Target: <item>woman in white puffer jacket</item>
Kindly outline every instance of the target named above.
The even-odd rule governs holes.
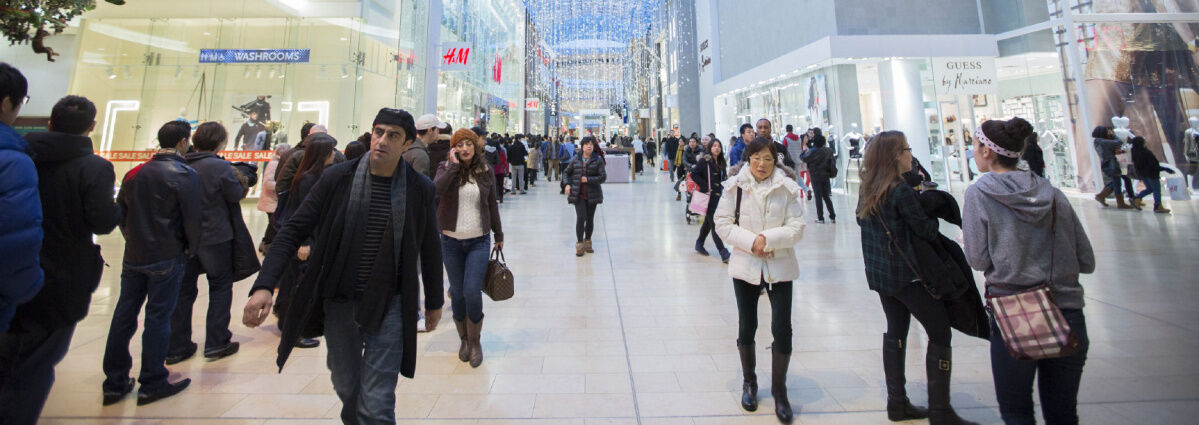
[[[742,406],[747,411],[757,410],[754,338],[757,328],[757,304],[764,287],[772,307],[772,394],[775,400],[775,412],[781,422],[790,423],[794,417],[787,397],[786,374],[792,349],[791,313],[793,281],[799,277],[799,266],[793,247],[801,240],[803,231],[803,205],[800,201],[800,186],[779,167],[775,144],[767,138],[759,138],[748,144],[744,154],[747,164],[733,177],[723,184],[724,192],[714,217],[717,234],[735,248],[728,266],[736,295],[739,317],[739,336],[737,342],[744,376]]]

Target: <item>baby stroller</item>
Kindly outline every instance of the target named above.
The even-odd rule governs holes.
[[[698,186],[692,179],[688,172],[684,180],[680,180],[677,186],[678,190],[685,193],[685,201],[684,205],[685,217],[687,224],[700,223],[703,218],[700,214],[695,213],[691,211],[690,206],[694,192],[698,190]]]

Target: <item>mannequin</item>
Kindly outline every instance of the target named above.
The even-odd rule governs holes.
[[[1188,120],[1190,127],[1185,131],[1184,144],[1185,148],[1184,155],[1188,163],[1199,163],[1199,118],[1195,117],[1190,117]]]
[[[846,141],[850,149],[850,158],[861,158],[861,151],[860,151],[862,135],[858,131],[858,123],[852,123],[850,131],[844,135]]]
[[[1129,128],[1130,120],[1128,117],[1113,116],[1111,119],[1113,126],[1113,130],[1118,138],[1121,142],[1128,143],[1128,141],[1131,137],[1135,136]]]

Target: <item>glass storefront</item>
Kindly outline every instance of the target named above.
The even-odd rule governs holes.
[[[524,127],[525,73],[525,18],[522,4],[516,0],[444,0],[441,34],[441,43],[464,42],[471,45],[470,61],[466,70],[440,72],[438,80],[438,117],[456,128],[479,126],[490,132],[512,134],[522,132]]]

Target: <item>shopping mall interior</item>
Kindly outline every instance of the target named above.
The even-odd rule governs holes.
[[[151,335],[153,294],[133,296],[142,264],[129,262],[138,227],[122,194],[119,227],[90,237],[104,265],[97,282],[63,281],[59,272],[45,269],[41,292],[83,291],[87,313],[71,323],[39,324],[22,300],[0,292],[0,319],[14,323],[0,337],[0,424],[470,424],[675,425],[800,423],[804,424],[977,423],[1191,424],[1199,414],[1199,306],[1199,261],[1199,41],[1199,0],[102,0],[67,2],[0,2],[1,60],[25,75],[28,95],[13,123],[0,124],[0,137],[43,141],[62,97],[83,95],[95,108],[91,149],[112,171],[112,194],[132,193],[138,169],[164,155],[163,123],[219,123],[229,132],[219,157],[255,168],[239,202],[226,204],[234,228],[243,221],[264,272],[283,260],[290,274],[267,285],[304,287],[312,270],[296,251],[270,257],[271,238],[301,233],[318,259],[322,241],[282,219],[284,193],[275,190],[283,145],[298,147],[313,124],[333,138],[337,152],[361,139],[373,161],[379,154],[381,108],[406,110],[418,131],[472,129],[497,182],[488,188],[463,171],[460,184],[483,213],[443,198],[459,170],[459,152],[416,179],[438,181],[428,234],[438,237],[435,274],[396,236],[396,268],[421,266],[420,279],[446,272],[442,286],[403,279],[394,289],[420,312],[394,314],[407,370],[378,352],[391,329],[348,322],[354,337],[335,336],[333,292],[304,291],[322,329],[291,332],[275,314],[255,324],[250,304],[265,278],[250,273],[228,286],[208,281],[213,265],[190,249],[179,255],[192,276],[192,337],[205,353],[178,357],[177,344]],[[932,220],[951,259],[907,259],[912,239],[873,229],[888,222],[915,233],[913,221],[871,219],[871,143],[887,146],[897,130],[921,174],[909,194],[945,193],[958,220]],[[73,196],[74,187],[53,186],[56,165],[29,148],[24,160],[37,165],[45,241],[34,246],[0,234],[0,257],[37,252],[49,268],[63,214],[88,215],[93,205],[46,200]],[[128,345],[136,385],[112,395],[114,337],[124,304],[147,302]],[[1016,175],[1056,196],[1034,217],[989,192]],[[766,139],[785,182],[757,176],[744,125]],[[1017,118],[1033,127],[1010,156],[981,128]],[[480,292],[495,279],[487,254],[492,246],[501,250],[516,294],[507,299]],[[159,399],[145,361],[148,352],[165,352],[168,388],[190,378],[190,385]],[[949,269],[968,284],[962,296],[942,297],[922,276]],[[461,229],[467,215],[482,222],[482,250],[467,255],[447,216]],[[226,315],[234,353],[211,355],[212,315]],[[1015,296],[997,289],[1024,280],[1042,296],[1007,314]],[[292,219],[325,206],[307,195],[288,214]],[[742,218],[742,186],[758,220],[748,232]],[[354,376],[343,375],[345,341],[354,341]],[[1064,350],[1020,360],[1022,344]],[[794,259],[799,272],[774,282],[769,277]],[[903,292],[888,295],[878,285],[879,278],[898,280]],[[364,178],[346,186],[338,199],[359,196]],[[367,379],[402,370],[395,386]],[[973,313],[978,329],[970,333],[955,320]],[[765,225],[775,207],[784,211],[778,229]],[[444,298],[444,316],[423,303]],[[738,280],[737,273],[761,276],[762,284]],[[896,346],[895,329],[911,329]],[[756,402],[745,405],[751,379]],[[892,268],[875,273],[882,256]]]

